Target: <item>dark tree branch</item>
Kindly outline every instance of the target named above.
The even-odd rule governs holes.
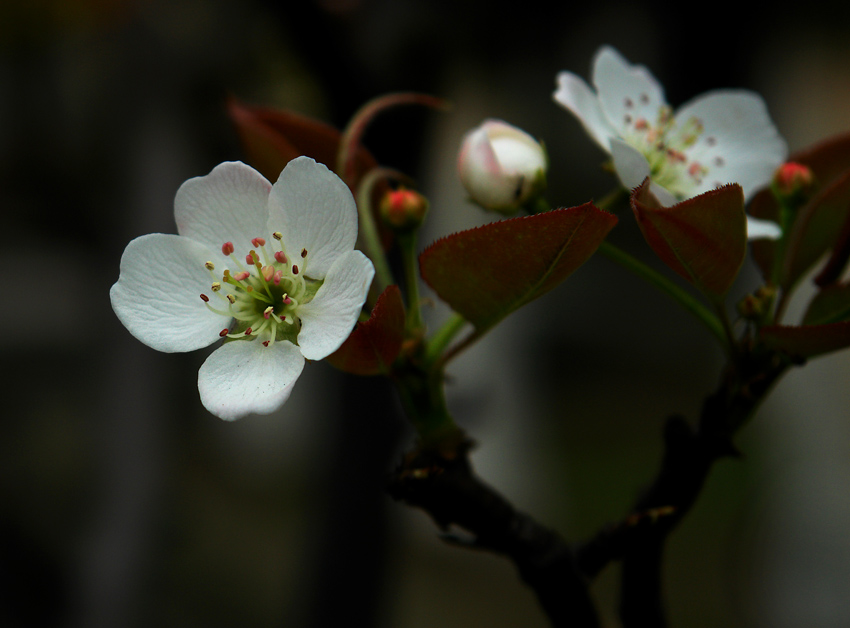
[[[624,627],[638,626],[662,628],[667,625],[662,601],[661,570],[663,552],[668,536],[695,503],[714,463],[720,459],[739,455],[732,440],[735,433],[753,413],[771,387],[791,364],[787,359],[775,353],[765,353],[760,355],[746,354],[726,370],[717,390],[704,401],[698,426],[695,431],[679,416],[670,417],[665,428],[665,453],[656,479],[639,500],[626,521],[662,511],[664,516],[652,518],[652,525],[621,525],[601,533],[577,552],[578,561],[587,577],[593,577],[610,560],[623,559],[620,614]]]
[[[466,545],[504,555],[514,562],[524,582],[534,590],[542,607],[555,627],[595,627],[599,625],[597,614],[587,588],[587,581],[578,570],[572,550],[557,533],[539,524],[527,514],[518,511],[503,497],[480,480],[473,472],[467,455],[469,444],[465,443],[452,453],[421,451],[409,455],[396,472],[388,488],[392,498],[426,510],[441,529],[447,530],[453,524],[469,532],[474,537]]]

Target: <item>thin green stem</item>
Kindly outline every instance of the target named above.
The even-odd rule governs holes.
[[[388,176],[391,172],[381,168],[375,168],[364,176],[357,189],[357,206],[359,217],[359,234],[362,240],[366,253],[374,264],[380,293],[388,286],[395,282],[386,257],[375,220],[372,204],[372,193],[375,185],[379,180]]]
[[[724,347],[728,347],[730,341],[721,321],[703,304],[666,277],[611,243],[604,241],[600,246],[598,251],[652,284],[671,297],[703,323]]]
[[[419,291],[419,268],[416,247],[416,230],[397,234],[397,241],[399,246],[405,281],[405,288],[407,296],[407,314],[406,325],[408,333],[424,329],[424,322],[422,318]]]
[[[424,361],[426,368],[431,365],[439,358],[461,329],[467,324],[467,320],[461,315],[457,313],[453,313],[434,334],[427,342],[424,355]]]

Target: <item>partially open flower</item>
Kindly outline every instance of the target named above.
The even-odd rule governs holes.
[[[228,421],[251,413],[270,414],[287,400],[306,359],[320,360],[336,350],[350,334],[364,303],[374,272],[372,262],[353,247],[357,234],[357,209],[348,187],[326,167],[304,156],[290,161],[274,185],[241,161],[220,164],[208,175],[185,181],[175,197],[175,217],[179,235],[149,233],[130,242],[122,255],[119,279],[109,293],[118,318],[137,339],[162,352],[193,351],[225,338],[225,342],[206,359],[199,372],[198,384],[202,403],[212,413]]]
[[[633,189],[650,176],[650,191],[666,207],[729,183],[738,183],[742,187],[746,200],[770,182],[774,172],[786,156],[787,148],[770,119],[763,101],[757,94],[742,90],[717,90],[698,96],[674,113],[665,99],[662,87],[644,66],[632,66],[611,47],[603,47],[594,55],[592,79],[595,92],[580,77],[568,72],[559,73],[554,99],[574,114],[598,145],[612,157],[614,168],[624,188]],[[777,238],[782,234],[777,224],[748,217],[748,234],[750,238],[760,237]]]
[[[512,213],[532,202],[542,193],[546,186],[547,156],[541,144],[525,132],[500,120],[487,120],[478,127],[467,133],[463,140],[458,160],[460,179],[473,201],[485,209],[506,213]]]

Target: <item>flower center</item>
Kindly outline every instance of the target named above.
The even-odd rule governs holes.
[[[650,165],[650,177],[656,182],[681,200],[693,195],[694,189],[700,186],[709,172],[709,168],[696,160],[689,158],[688,149],[695,145],[704,131],[702,121],[693,116],[680,126],[673,117],[669,106],[664,105],[660,108],[656,119],[653,123],[642,117],[634,118],[626,113],[624,139],[645,156]],[[704,141],[710,146],[715,145],[715,138],[707,137]]]
[[[234,244],[228,241],[222,245],[222,253],[232,261],[231,268],[224,269],[221,275],[216,274],[215,264],[209,261],[204,264],[213,279],[211,286],[213,297],[219,301],[214,305],[207,294],[200,295],[207,308],[229,319],[228,325],[220,332],[220,336],[230,339],[258,339],[266,348],[278,340],[288,340],[296,344],[301,325],[298,308],[312,299],[323,282],[305,277],[308,252],[305,248],[293,259],[284,251],[280,232],[274,232],[273,237],[278,244],[267,248],[265,239],[259,236],[251,240],[252,247],[242,260],[236,257]]]

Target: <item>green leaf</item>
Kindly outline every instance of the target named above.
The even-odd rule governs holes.
[[[549,291],[565,279],[592,255],[618,220],[615,216],[588,203],[580,206],[500,221],[451,235],[437,241],[420,254],[420,269],[423,278],[445,302],[474,325],[479,332],[488,329],[512,312]]]
[[[358,375],[372,375],[388,373],[393,363],[398,356],[402,345],[404,335],[405,313],[400,290],[397,285],[389,285],[379,297],[368,320],[358,324],[348,338],[338,350],[326,358],[335,368]]]
[[[832,285],[821,290],[811,301],[803,320],[803,324],[808,325],[824,324],[838,322],[850,319],[850,284],[841,284],[839,285]]]
[[[662,207],[650,193],[648,179],[631,194],[631,205],[639,226],[648,244],[668,267],[694,285],[711,298],[719,300],[726,294],[737,276],[746,254],[746,222],[743,192],[737,184],[729,185],[706,192],[670,207]]]
[[[850,322],[845,322],[817,325],[787,326],[779,325],[762,327],[760,331],[761,340],[770,348],[781,350],[796,358],[809,358],[850,347]]]
[[[783,266],[778,280],[781,286],[787,291],[829,250],[834,246],[848,217],[847,196],[850,177],[850,132],[833,137],[790,155],[787,160],[808,166],[813,172],[815,184],[810,198],[798,211],[788,230],[786,251]],[[749,213],[755,217],[780,223],[780,207],[771,190],[767,187],[754,197],[749,208]],[[769,240],[757,240],[752,243],[754,258],[766,280],[772,280],[772,270],[778,242]]]

